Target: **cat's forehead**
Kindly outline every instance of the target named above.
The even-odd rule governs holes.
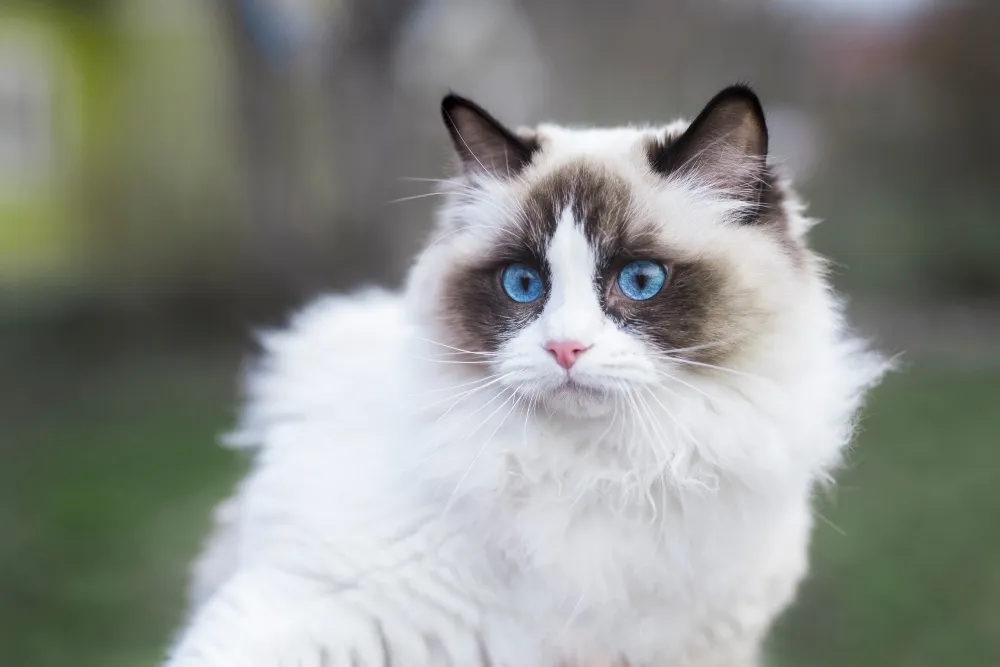
[[[511,186],[528,226],[520,230],[534,248],[542,248],[554,233],[557,221],[568,215],[581,229],[600,256],[618,249],[627,242],[648,244],[648,238],[653,234],[650,224],[652,218],[645,203],[653,190],[662,190],[663,180],[651,172],[650,148],[672,139],[683,131],[683,124],[665,127],[571,128],[554,125],[540,125],[532,136],[538,147],[531,163]]]
[[[521,215],[516,235],[539,256],[543,256],[560,220],[572,219],[594,248],[596,258],[606,257],[631,240],[633,245],[649,235],[637,196],[643,176],[648,173],[648,146],[666,137],[666,128],[638,127],[577,129],[554,125],[541,125],[531,134],[539,147],[530,165],[512,187],[517,193]]]
[[[633,158],[643,159],[649,143],[679,136],[688,125],[686,121],[680,120],[665,126],[632,126],[605,128],[581,128],[569,127],[552,124],[542,124],[530,132],[541,147],[535,163],[543,167],[576,158],[587,157],[596,159]]]
[[[625,174],[590,156],[585,156],[561,162],[557,167],[545,170],[524,183],[519,209],[518,223],[511,232],[503,235],[503,244],[520,245],[530,249],[534,256],[543,259],[560,222],[572,221],[593,249],[593,257],[600,263],[623,251],[642,254],[659,249],[660,239],[649,217],[636,198],[633,185]]]

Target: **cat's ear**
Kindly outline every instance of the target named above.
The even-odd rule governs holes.
[[[538,146],[534,140],[520,137],[503,125],[476,103],[456,95],[450,94],[443,99],[441,106],[443,120],[450,134],[453,145],[465,172],[487,174],[500,178],[506,178],[517,174],[529,163]]]
[[[768,146],[768,133],[761,104],[755,93],[747,86],[737,85],[723,90],[712,99],[682,135],[674,141],[656,144],[650,148],[649,159],[655,171],[665,176],[674,175],[690,176],[706,185],[718,188],[741,199],[755,202],[759,200],[766,165]]]

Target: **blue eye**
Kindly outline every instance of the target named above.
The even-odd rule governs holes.
[[[618,288],[627,298],[638,301],[648,300],[660,292],[666,280],[667,270],[662,264],[647,260],[638,260],[627,264],[621,271],[618,277]]]
[[[544,287],[542,279],[538,271],[524,264],[516,263],[508,266],[504,269],[501,278],[504,291],[513,301],[521,303],[529,303],[535,301],[542,295]]]

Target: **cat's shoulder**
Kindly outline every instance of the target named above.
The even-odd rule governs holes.
[[[345,346],[356,345],[359,351],[382,342],[395,342],[406,331],[402,295],[374,287],[347,294],[326,295],[316,299],[294,314],[285,328],[262,333],[260,338],[265,354],[282,361],[300,355],[321,355],[339,357]]]
[[[393,391],[389,385],[401,350],[412,333],[406,319],[406,312],[401,294],[378,289],[366,289],[351,294],[322,296],[298,311],[284,328],[262,332],[259,336],[261,350],[255,361],[248,365],[243,382],[245,396],[240,427],[227,440],[236,447],[261,445],[262,428],[291,420],[305,424],[316,419],[342,419],[374,414]]]

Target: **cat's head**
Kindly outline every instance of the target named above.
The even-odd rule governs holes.
[[[450,94],[442,103],[442,114],[460,163],[459,175],[451,181],[436,236],[419,258],[408,289],[442,360],[462,363],[462,370],[496,378],[497,385],[545,403],[550,410],[591,417],[611,410],[610,394],[627,395],[637,387],[664,389],[689,385],[702,374],[753,367],[755,351],[780,345],[793,334],[781,324],[809,290],[822,289],[818,265],[802,240],[806,222],[768,163],[768,133],[761,104],[749,87],[733,86],[716,95],[694,121],[656,128],[574,129],[545,125],[529,130],[511,131],[473,102]]]

